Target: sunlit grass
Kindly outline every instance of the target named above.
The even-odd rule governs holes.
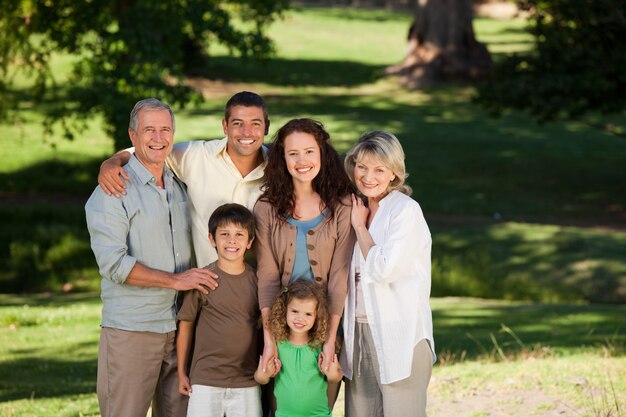
[[[538,387],[571,402],[572,407],[586,407],[585,398],[574,398],[577,387],[571,380],[585,378],[589,387],[607,388],[608,377],[613,382],[621,400],[626,390],[624,347],[626,335],[620,328],[626,310],[624,306],[547,305],[466,298],[434,298],[432,302],[436,345],[439,361],[435,368],[430,393],[445,401],[469,394],[474,390],[503,388],[503,396],[510,389],[526,390]],[[42,295],[24,296],[0,295],[0,416],[24,416],[54,417],[58,416],[99,415],[95,392],[97,347],[101,303],[96,293],[59,296]],[[528,350],[524,351],[511,334],[501,331],[503,322],[510,329]],[[491,334],[508,359],[502,361],[495,352]],[[337,405],[335,417],[343,415],[342,405]],[[532,350],[537,344],[548,350]],[[450,360],[454,354],[457,360]]]

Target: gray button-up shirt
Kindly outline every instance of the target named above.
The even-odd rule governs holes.
[[[101,326],[125,330],[165,333],[176,329],[176,291],[168,288],[146,287],[126,285],[125,281],[136,262],[153,269],[169,272],[181,272],[190,268],[193,261],[187,198],[185,187],[166,166],[163,174],[165,189],[156,186],[156,180],[133,154],[124,168],[130,178],[125,194],[119,198],[106,195],[100,187],[96,188],[85,206],[87,223],[91,239],[91,246],[96,258],[102,278],[101,285],[101,295],[103,306]]]

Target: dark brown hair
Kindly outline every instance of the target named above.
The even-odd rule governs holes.
[[[268,163],[265,169],[265,178],[262,186],[263,194],[260,198],[270,203],[279,217],[284,220],[288,217],[293,215],[295,207],[295,201],[293,180],[288,170],[285,160],[285,138],[295,132],[311,134],[320,148],[320,160],[321,164],[319,172],[312,182],[313,190],[319,194],[323,203],[329,210],[328,218],[332,218],[336,207],[340,204],[342,198],[354,192],[354,188],[344,170],[342,162],[337,152],[330,143],[330,136],[324,128],[322,123],[312,119],[303,118],[299,119],[292,119],[279,129],[274,137],[273,146],[268,156]]]
[[[214,237],[218,227],[222,227],[229,224],[240,226],[248,231],[248,240],[251,241],[255,236],[256,222],[253,214],[247,208],[242,205],[234,203],[220,205],[211,215],[208,224],[209,233]]]

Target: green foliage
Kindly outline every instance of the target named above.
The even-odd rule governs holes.
[[[95,278],[94,261],[90,246],[82,209],[67,209],[60,211],[38,208],[17,211],[2,209],[0,215],[12,218],[11,224],[4,225],[0,235],[0,271],[0,286],[3,292],[21,292],[56,291],[95,286],[97,281],[88,282],[85,278]],[[69,282],[72,287],[64,287]]]
[[[7,112],[22,100],[7,89],[17,74],[25,71],[34,77],[34,87],[25,99],[39,101],[46,99],[56,102],[48,111],[47,126],[60,121],[69,139],[84,127],[83,121],[98,113],[104,115],[106,132],[114,137],[117,148],[125,145],[127,141],[128,112],[138,99],[158,96],[170,104],[182,106],[201,97],[191,89],[181,83],[182,76],[204,62],[204,54],[210,42],[217,41],[243,57],[265,58],[272,52],[272,43],[264,33],[268,24],[287,6],[287,0],[221,1],[192,0],[159,2],[149,0],[93,1],[0,0],[0,32],[4,34],[0,39],[0,116],[7,116]],[[52,52],[67,52],[81,57],[74,64],[67,88],[63,91],[48,88],[55,83],[55,75],[49,70]]]
[[[530,13],[530,24],[527,28],[534,38],[534,49],[531,53],[514,55],[498,63],[492,80],[482,85],[479,91],[478,101],[495,114],[505,109],[518,109],[528,111],[540,121],[552,120],[563,117],[574,118],[591,111],[613,112],[623,110],[626,104],[626,50],[623,46],[626,35],[626,2],[610,0],[519,0],[520,7]]]

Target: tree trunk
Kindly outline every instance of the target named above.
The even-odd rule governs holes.
[[[452,80],[473,80],[482,78],[491,71],[493,64],[491,57],[485,46],[476,40],[472,23],[472,8],[470,0],[417,0],[417,8],[415,18],[409,30],[407,52],[403,62],[387,68],[387,73],[401,76],[405,84],[412,88],[420,88],[439,81]]]

